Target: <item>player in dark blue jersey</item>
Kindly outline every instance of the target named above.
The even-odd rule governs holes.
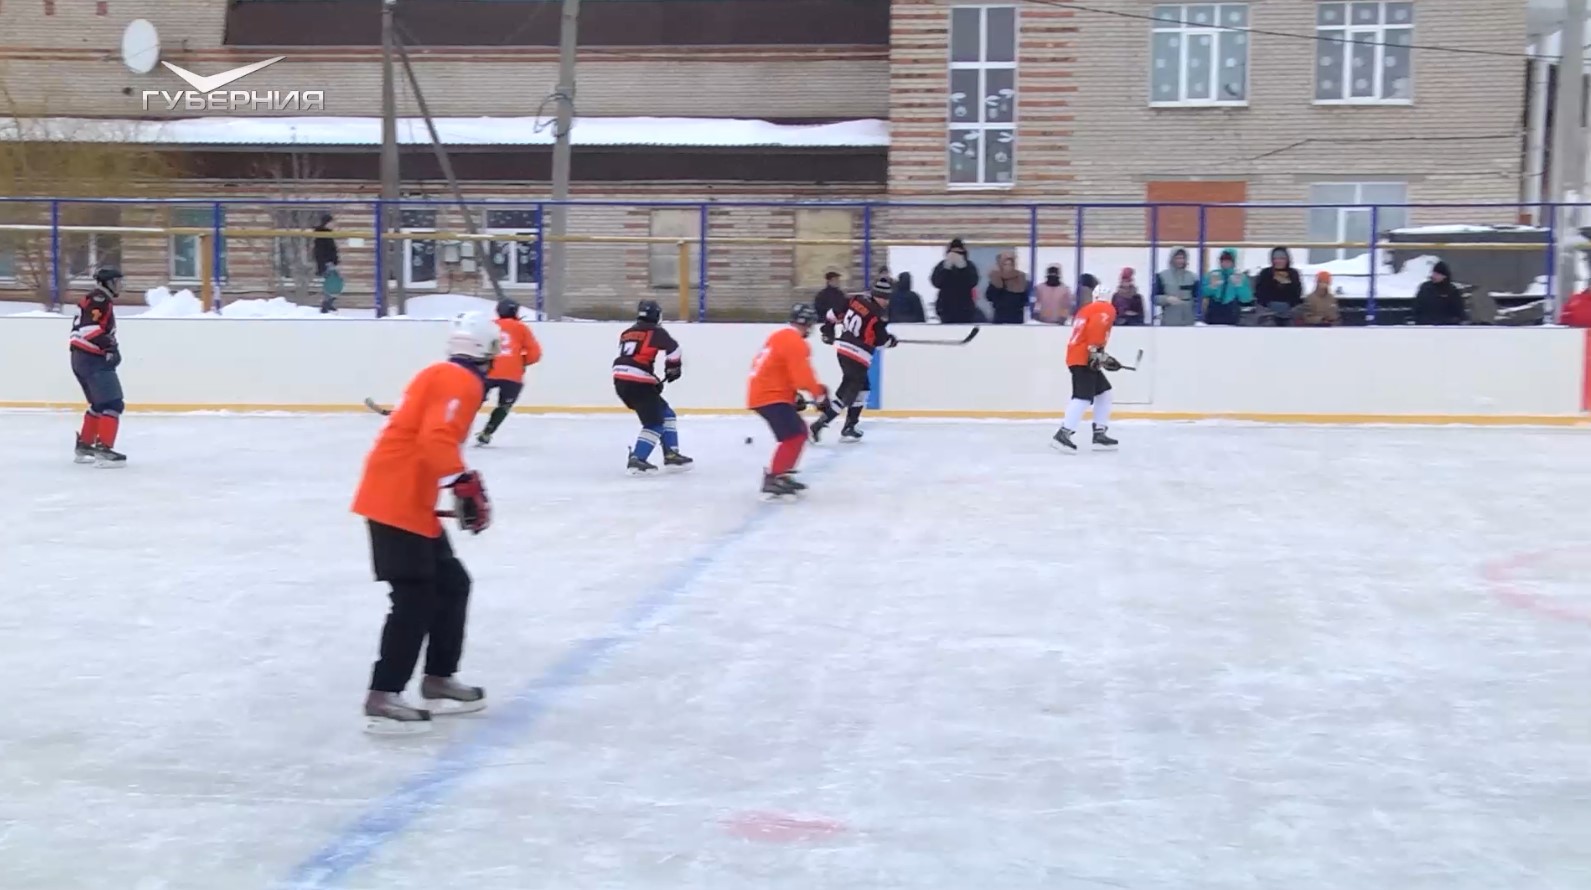
[[[117,269],[103,268],[95,272],[95,288],[80,301],[78,315],[74,322],[69,341],[72,369],[89,405],[80,431],[75,438],[75,462],[82,464],[92,463],[101,468],[117,468],[125,465],[126,457],[113,449],[119,431],[120,417],[126,407],[117,370],[121,357],[117,340],[114,300],[119,293],[123,276]]]
[[[629,455],[627,468],[632,475],[642,475],[659,469],[647,459],[660,443],[664,452],[664,467],[685,470],[694,462],[679,452],[676,414],[662,395],[665,384],[678,380],[682,374],[682,359],[680,346],[660,324],[661,308],[657,301],[646,300],[639,303],[636,323],[621,334],[619,354],[612,366],[615,389],[621,401],[637,415],[643,427]],[[661,380],[655,375],[655,366],[659,356],[664,360],[664,372]]]

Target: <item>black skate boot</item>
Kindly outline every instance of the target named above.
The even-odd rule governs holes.
[[[685,471],[690,469],[694,462],[692,458],[684,455],[677,450],[665,450],[664,461],[665,468],[680,471]]]
[[[1119,444],[1117,440],[1107,435],[1107,431],[1105,427],[1101,427],[1096,425],[1093,429],[1092,445],[1099,450],[1113,450]]]
[[[627,469],[630,474],[638,476],[652,473],[658,470],[657,466],[637,456],[636,456],[632,450],[629,454]]]
[[[488,431],[484,430],[476,436],[476,444],[479,446],[484,446],[489,445],[492,439],[492,433]]]
[[[95,468],[123,468],[127,460],[126,456],[104,445],[97,445],[93,447]]]
[[[810,424],[809,429],[810,438],[813,443],[817,443],[821,441],[821,435],[828,425],[829,421],[823,418],[819,418]]]
[[[761,493],[764,501],[781,500],[795,496],[800,490],[791,486],[791,481],[787,475],[776,475],[769,473],[765,473]]]
[[[90,464],[96,461],[97,453],[95,447],[90,444],[86,444],[79,440],[74,433],[74,462],[78,464]]]
[[[1058,451],[1068,454],[1076,454],[1079,450],[1072,438],[1073,432],[1062,426],[1052,438],[1051,447]]]
[[[795,477],[796,471],[792,471],[782,474],[779,477],[787,488],[793,493],[798,494],[804,493],[808,489],[807,485],[799,481]]]
[[[425,676],[420,687],[421,700],[432,715],[445,716],[478,712],[487,706],[483,688],[463,684],[451,677],[446,678]]]
[[[368,695],[364,707],[364,714],[366,719],[365,732],[377,735],[408,735],[428,732],[431,728],[431,715],[429,711],[410,706],[396,693],[371,691]]]
[[[847,444],[855,444],[860,442],[863,438],[863,434],[855,424],[849,424],[842,428],[840,442]]]

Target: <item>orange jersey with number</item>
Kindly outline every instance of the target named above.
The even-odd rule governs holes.
[[[484,382],[478,373],[450,360],[434,364],[420,371],[411,381],[367,457],[351,511],[370,520],[434,539],[443,533],[435,512],[442,481],[466,470],[461,449],[484,398]]]
[[[525,368],[540,361],[542,353],[538,342],[528,326],[516,318],[499,318],[496,323],[501,333],[501,347],[499,355],[494,360],[487,374],[489,379],[523,382]]]
[[[1116,312],[1109,300],[1096,300],[1079,309],[1073,319],[1071,336],[1066,351],[1066,365],[1071,366],[1088,365],[1090,346],[1102,349],[1106,346],[1116,318]]]
[[[754,409],[762,406],[780,403],[793,403],[798,391],[805,391],[816,396],[825,393],[826,389],[818,380],[810,364],[811,351],[807,341],[795,327],[787,326],[771,334],[753,362],[749,381],[747,407]]]

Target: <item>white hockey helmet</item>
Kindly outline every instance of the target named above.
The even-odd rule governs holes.
[[[462,357],[477,361],[489,361],[497,356],[500,350],[500,330],[493,319],[481,312],[464,312],[454,318],[448,340],[448,356],[453,357]]]

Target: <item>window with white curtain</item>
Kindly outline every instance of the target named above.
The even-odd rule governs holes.
[[[1248,68],[1250,45],[1248,4],[1240,3],[1162,5],[1154,7],[1151,38],[1151,104],[1157,106],[1246,105],[1248,101]]]
[[[1414,21],[1414,3],[1376,0],[1372,2],[1324,2],[1317,5],[1315,102],[1321,103],[1376,104],[1382,103],[1403,104],[1413,100],[1412,48]]]
[[[1307,263],[1316,264],[1366,255],[1372,238],[1380,234],[1372,232],[1372,207],[1359,205],[1392,205],[1408,203],[1407,183],[1385,182],[1366,183],[1323,183],[1310,185],[1308,202],[1313,205],[1330,205],[1313,207],[1308,210],[1308,242],[1349,243],[1355,246],[1327,248],[1312,247],[1308,250]],[[1399,206],[1378,206],[1374,213],[1376,227],[1382,232],[1407,226],[1409,219],[1408,208]]]
[[[948,85],[947,179],[951,186],[1004,188],[1014,184],[1015,172],[1018,31],[1017,10],[1015,6],[959,6],[951,9]]]

